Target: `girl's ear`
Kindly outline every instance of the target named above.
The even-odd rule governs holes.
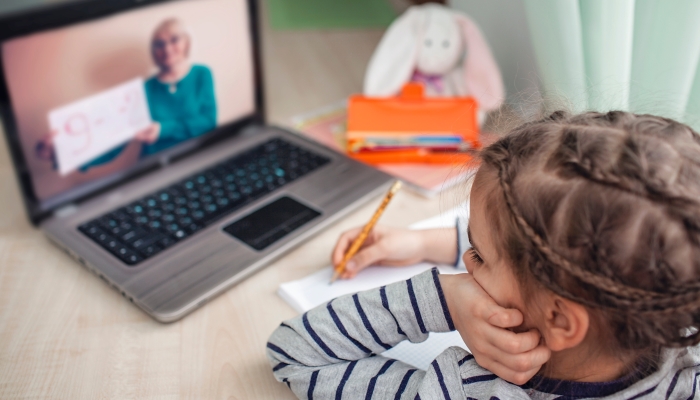
[[[590,317],[586,308],[580,304],[553,294],[542,309],[544,313],[544,329],[542,333],[548,348],[553,351],[559,351],[575,347],[581,343],[585,338],[590,326]]]
[[[424,14],[420,7],[414,6],[409,9],[392,23],[382,38],[368,65],[364,83],[364,93],[369,96],[389,96],[396,95],[405,83],[410,80],[414,71],[418,52],[418,44],[421,40],[424,21]]]
[[[482,111],[490,111],[499,108],[505,98],[504,86],[499,68],[482,34],[476,24],[463,14],[455,13],[454,16],[457,23],[460,27],[466,49],[466,58],[463,64],[465,84],[470,94],[476,98]]]

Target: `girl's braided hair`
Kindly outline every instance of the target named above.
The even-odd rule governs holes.
[[[615,111],[606,113],[591,112],[572,116],[560,110],[541,120],[520,126],[481,153],[484,168],[498,178],[499,201],[507,211],[495,228],[508,257],[519,273],[532,278],[557,294],[596,310],[622,349],[633,350],[689,346],[700,342],[700,238],[700,137],[688,126],[666,118]]]

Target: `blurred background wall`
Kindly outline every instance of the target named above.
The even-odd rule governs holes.
[[[683,120],[700,129],[700,23],[700,0],[686,0],[442,0],[451,6],[470,15],[481,27],[500,66],[506,87],[508,104],[516,113],[526,118],[536,113],[541,107],[556,108],[563,106],[573,111],[623,109],[637,112],[654,113]],[[365,11],[383,10],[383,18],[366,18],[366,13],[357,12],[338,19],[355,25],[321,26],[302,28],[296,32],[288,31],[284,35],[305,37],[308,49],[294,51],[314,52],[312,39],[335,31],[342,35],[367,38],[361,46],[363,50],[352,63],[364,63],[381,36],[381,31],[394,16],[388,5],[398,14],[412,4],[431,0],[323,0],[322,7],[305,7],[313,14],[317,9],[336,10],[351,9],[350,4],[362,3]],[[276,36],[274,18],[278,10],[287,8],[289,14],[300,14],[301,4],[314,3],[320,0],[260,0],[273,24],[269,37]],[[43,4],[72,0],[0,0],[0,12],[10,12]],[[362,71],[352,72],[352,80],[344,88],[342,92],[359,91]]]
[[[507,93],[507,102],[518,115],[527,118],[540,110],[542,100],[539,89],[540,81],[537,63],[530,37],[530,33],[523,0],[448,0],[449,5],[469,15],[481,28],[500,66]]]

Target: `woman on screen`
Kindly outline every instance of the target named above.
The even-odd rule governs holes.
[[[151,44],[152,59],[159,69],[158,73],[145,82],[145,89],[152,118],[156,122],[148,129],[138,135],[138,139],[146,143],[142,151],[142,156],[149,155],[191,138],[196,137],[216,127],[217,112],[212,73],[208,67],[189,63],[191,38],[182,22],[176,19],[168,19],[160,24],[155,31]]]
[[[217,120],[217,110],[212,72],[207,66],[191,63],[189,57],[192,44],[191,37],[181,20],[172,18],[164,21],[155,29],[152,38],[150,48],[153,61],[158,68],[158,72],[145,82],[145,91],[151,116],[154,122],[150,127],[134,136],[135,141],[142,143],[140,158],[144,158],[192,138],[197,137],[215,128]],[[110,162],[119,156],[127,145],[122,145],[106,153],[81,167],[81,171]],[[55,160],[52,141],[48,139],[37,144],[36,153],[38,157]]]

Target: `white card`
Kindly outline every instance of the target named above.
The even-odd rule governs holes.
[[[48,115],[49,124],[53,138],[59,173],[63,175],[67,175],[85,164],[133,138],[138,133],[152,124],[145,93],[143,79],[137,78],[97,94],[50,111]]]

